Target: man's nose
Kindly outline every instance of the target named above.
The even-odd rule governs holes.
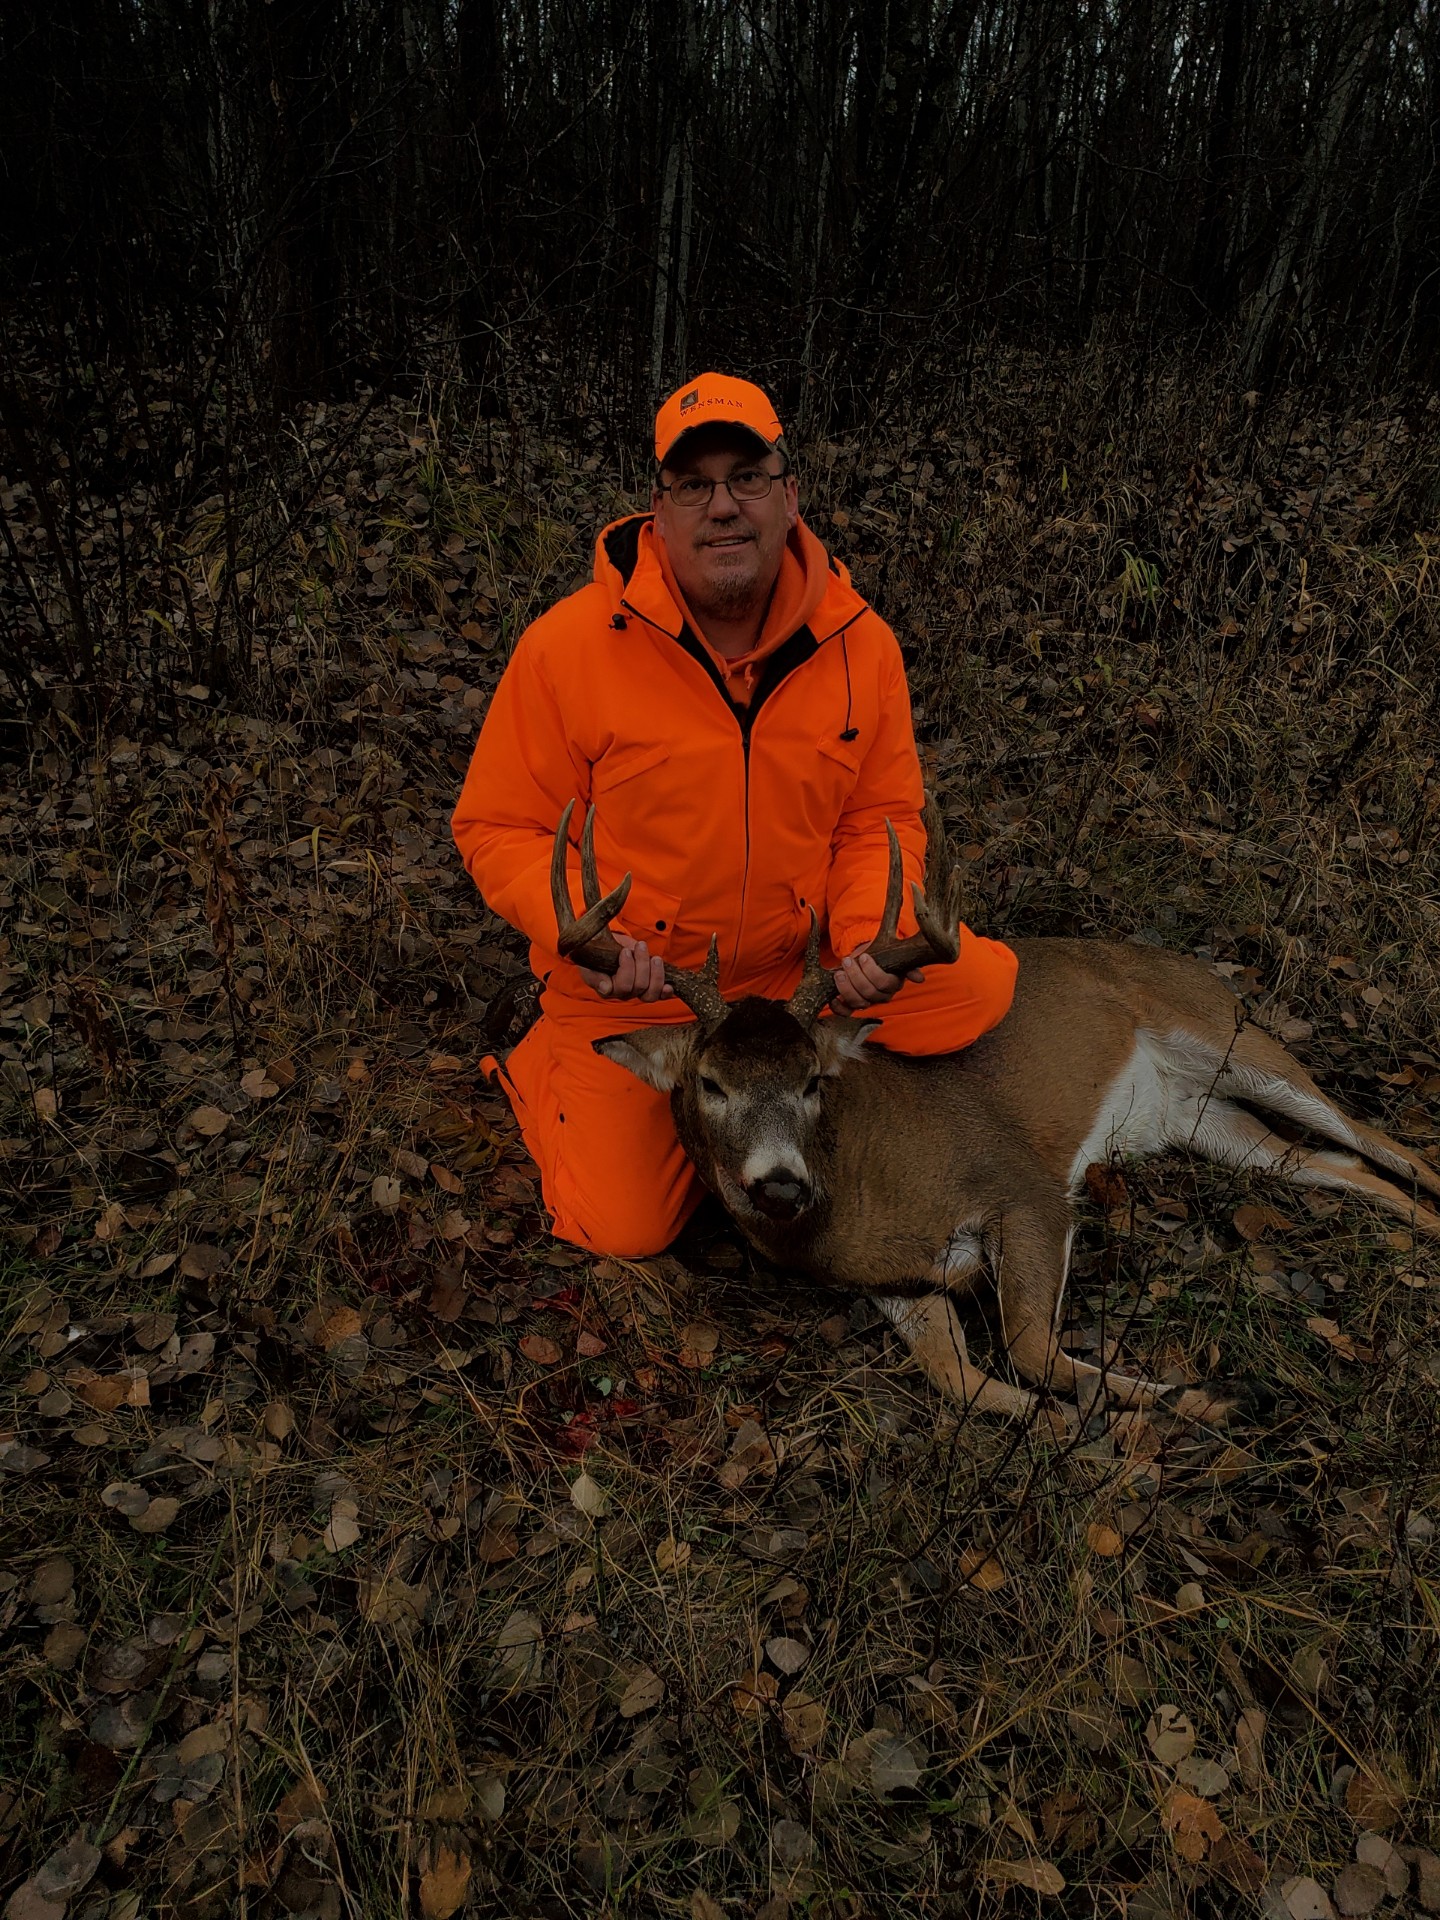
[[[730,493],[727,483],[723,480],[715,481],[708,508],[708,517],[713,520],[727,520],[737,515],[740,511],[739,505]]]

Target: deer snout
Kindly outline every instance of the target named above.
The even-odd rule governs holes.
[[[813,1191],[808,1175],[803,1168],[777,1164],[745,1181],[745,1196],[755,1208],[769,1217],[782,1220],[795,1217],[806,1209],[811,1202]]]

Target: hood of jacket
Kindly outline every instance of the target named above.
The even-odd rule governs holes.
[[[777,581],[757,648],[747,658],[753,660],[766,656],[806,625],[820,644],[868,610],[843,564],[830,555],[822,542],[800,518],[788,536]],[[678,640],[688,618],[672,584],[651,513],[626,516],[603,529],[596,542],[594,577],[610,599],[613,616],[636,616]]]

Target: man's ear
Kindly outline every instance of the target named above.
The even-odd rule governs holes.
[[[876,1019],[857,1018],[836,1014],[817,1021],[813,1030],[813,1037],[819,1057],[821,1074],[828,1076],[837,1075],[847,1060],[860,1060],[865,1055],[867,1038],[881,1023]]]
[[[596,1053],[629,1071],[660,1092],[669,1093],[680,1080],[689,1057],[697,1030],[697,1022],[651,1026],[595,1040],[592,1044]]]

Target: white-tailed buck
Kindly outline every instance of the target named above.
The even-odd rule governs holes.
[[[775,1264],[875,1297],[935,1384],[981,1411],[1028,1412],[1036,1398],[971,1366],[953,1301],[987,1265],[996,1280],[1003,1337],[1012,1363],[1026,1380],[1068,1391],[1097,1378],[1126,1405],[1150,1404],[1163,1389],[1072,1358],[1057,1341],[1073,1228],[1072,1201],[1091,1163],[1183,1147],[1223,1164],[1376,1201],[1422,1232],[1440,1235],[1440,1214],[1413,1199],[1411,1188],[1440,1201],[1440,1171],[1412,1151],[1344,1113],[1275,1039],[1248,1022],[1229,986],[1195,959],[1147,947],[1059,938],[1015,940],[1020,969],[1014,1005],[1002,1023],[961,1054],[906,1058],[864,1044],[874,1022],[828,1014],[834,979],[820,964],[818,930],[813,925],[803,975],[790,1000],[721,999],[715,946],[703,971],[664,970],[693,1021],[645,1027],[595,1042],[598,1051],[670,1095],[683,1147],[748,1239]],[[570,803],[556,834],[551,880],[562,954],[600,972],[614,972],[621,952],[607,926],[624,902],[631,876],[602,899],[593,854],[593,808],[581,842],[584,914],[574,916],[566,875]],[[957,881],[938,912],[913,888],[919,933],[900,938],[901,856],[892,830],[888,896],[872,956],[894,975],[957,957]],[[1302,1131],[1331,1145],[1304,1144]]]

